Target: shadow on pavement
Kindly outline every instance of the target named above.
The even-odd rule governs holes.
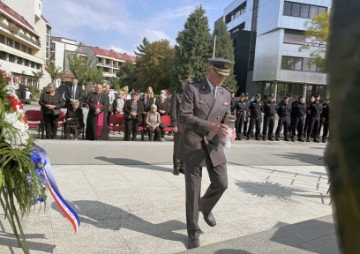
[[[323,156],[315,155],[311,154],[297,153],[286,153],[282,154],[274,154],[282,158],[296,160],[302,162],[308,163],[313,165],[322,166],[324,165]]]
[[[243,250],[237,249],[222,249],[221,250],[217,250],[217,251],[213,253],[215,254],[250,254],[252,253]]]
[[[236,185],[241,188],[244,192],[261,198],[268,197],[275,197],[282,200],[291,201],[291,197],[293,196],[309,198],[320,198],[322,204],[324,204],[324,198],[329,196],[321,194],[317,195],[310,194],[303,194],[307,192],[300,189],[283,186],[277,183],[269,182],[270,181],[261,182],[241,181],[237,181]]]
[[[115,165],[126,165],[127,167],[140,168],[165,172],[172,172],[171,169],[164,167],[159,166],[145,162],[137,160],[130,159],[124,158],[111,158],[103,156],[97,156],[99,157],[95,157],[94,159],[103,161],[108,162]]]
[[[141,233],[157,237],[162,239],[182,242],[185,246],[187,243],[187,236],[173,231],[186,229],[186,225],[182,222],[175,220],[168,221],[157,224],[152,223],[145,220],[120,208],[97,201],[87,200],[76,201],[70,202],[78,214],[81,223],[87,223],[101,229],[107,229],[116,230],[127,229]],[[52,202],[52,208],[60,213],[59,209],[55,202]]]

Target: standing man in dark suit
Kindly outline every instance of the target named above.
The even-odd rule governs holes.
[[[212,212],[214,207],[228,186],[226,159],[220,140],[228,135],[228,127],[226,123],[226,116],[230,114],[231,95],[229,91],[222,87],[223,82],[230,73],[233,63],[223,58],[213,58],[209,60],[210,66],[208,70],[206,79],[199,83],[195,83],[186,85],[182,102],[180,108],[180,123],[184,128],[180,139],[179,158],[184,162],[186,193],[186,209],[187,229],[189,240],[188,245],[189,249],[199,247],[199,236],[201,232],[198,223],[199,210],[202,212],[205,222],[210,226],[215,226],[216,222]],[[211,183],[203,197],[200,199],[202,174],[202,166],[207,168]],[[234,140],[236,136],[236,132],[234,128],[231,139]]]
[[[83,91],[81,85],[78,84],[78,79],[74,78],[72,80],[72,85],[67,87],[67,88],[65,91],[66,107],[68,108],[72,107],[72,105],[71,103],[75,101],[79,101],[80,103],[80,107],[81,107],[83,100],[83,95],[84,97]]]
[[[182,88],[174,93],[171,98],[171,106],[170,110],[171,120],[171,125],[173,129],[174,137],[174,141],[173,162],[173,174],[178,176],[180,172],[184,173],[183,165],[182,161],[178,158],[178,153],[180,137],[182,132],[182,127],[179,123],[179,111],[182,99],[183,99],[184,89],[186,84],[191,83],[191,78],[188,76],[184,76],[180,80]]]
[[[26,90],[25,86],[21,84],[21,80],[19,76],[14,76],[13,80],[16,91],[16,93],[19,99],[22,103],[24,103],[26,99]]]
[[[247,135],[247,140],[249,140],[254,127],[254,125],[256,130],[255,133],[255,138],[256,140],[260,140],[260,132],[262,117],[262,109],[263,105],[261,102],[261,94],[257,94],[254,101],[250,102],[249,106],[250,118],[250,123]]]
[[[269,97],[268,95],[268,100],[263,106],[264,118],[263,129],[262,136],[263,134],[263,139],[265,142],[266,138],[267,136],[269,141],[270,140],[273,141],[273,133],[275,122],[275,116],[277,109],[277,104],[276,104],[274,99],[274,95],[270,95]]]

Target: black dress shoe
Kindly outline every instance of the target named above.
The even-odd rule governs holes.
[[[174,176],[175,175],[179,175],[179,169],[178,168],[174,168],[173,171]]]
[[[216,221],[212,213],[210,211],[210,213],[206,215],[206,214],[203,213],[203,216],[205,221],[208,225],[212,227],[216,226]]]
[[[189,238],[188,245],[188,249],[192,249],[196,248],[200,246],[200,242],[199,239],[193,239]]]
[[[181,174],[184,174],[184,169],[182,168],[180,168],[179,171]]]

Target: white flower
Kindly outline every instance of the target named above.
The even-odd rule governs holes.
[[[16,87],[14,83],[13,82],[9,82],[7,86],[5,87],[6,93],[6,94],[10,96],[14,96],[17,100],[18,98],[18,97],[16,93],[17,88]]]
[[[1,134],[4,139],[4,141],[10,145],[13,149],[18,149],[22,150],[23,149],[27,146],[29,138],[28,125],[24,122],[18,119],[20,115],[17,111],[12,113],[5,113],[4,120],[6,122],[12,126],[12,128],[8,128],[4,127]]]

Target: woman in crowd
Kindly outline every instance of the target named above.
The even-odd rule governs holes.
[[[80,130],[84,128],[84,121],[83,112],[80,106],[80,102],[77,100],[75,100],[71,102],[71,107],[69,107],[65,115],[65,125],[64,123],[65,131],[65,138],[67,139],[71,139],[71,134],[75,135],[74,136],[74,139],[77,140],[80,133]]]
[[[111,111],[115,114],[124,114],[124,105],[126,100],[125,99],[124,95],[125,95],[123,90],[119,90],[117,98],[114,101],[112,105],[113,110]]]
[[[151,109],[151,105],[155,104],[155,99],[153,90],[151,86],[150,85],[147,89],[146,93],[144,95],[143,102],[144,108],[144,112],[149,112]]]
[[[61,113],[61,107],[64,101],[61,95],[55,91],[55,84],[51,83],[47,86],[47,91],[42,94],[39,103],[41,106],[41,111],[43,112],[43,116],[46,134],[46,138],[49,139],[54,139],[56,138],[57,130],[58,119]]]
[[[96,91],[90,94],[87,100],[89,106],[89,110],[87,119],[86,132],[86,140],[96,140],[100,139],[104,140],[108,139],[108,129],[106,116],[109,108],[109,99],[107,95],[102,93],[102,85],[97,83],[96,87]]]
[[[158,111],[160,114],[161,115],[168,115],[169,113],[170,108],[170,104],[168,100],[166,98],[165,94],[161,94],[158,101],[156,103]]]
[[[148,112],[146,120],[146,125],[148,129],[149,139],[150,141],[157,140],[161,140],[161,132],[159,127],[161,122],[160,115],[157,111],[157,107],[154,103],[151,107],[151,111],[149,112]]]
[[[124,107],[125,119],[125,134],[124,139],[125,141],[129,141],[132,135],[131,140],[134,141],[136,140],[138,125],[138,123],[142,121],[143,106],[142,102],[138,100],[139,95],[139,91],[136,91],[131,94],[131,100],[127,100],[125,103]]]

